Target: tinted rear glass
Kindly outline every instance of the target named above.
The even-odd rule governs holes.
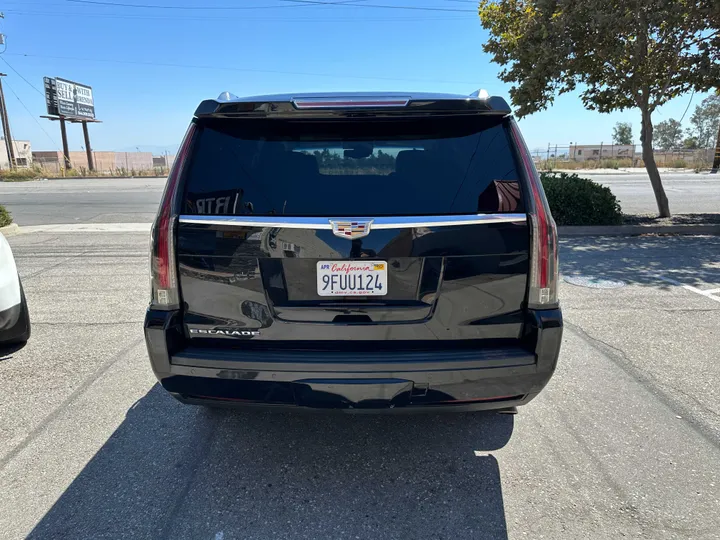
[[[420,119],[307,121],[214,119],[202,121],[186,174],[183,213],[224,215],[355,216],[466,214],[482,212],[522,212],[523,206],[519,179],[507,132],[500,119],[488,116],[457,119],[435,118]]]

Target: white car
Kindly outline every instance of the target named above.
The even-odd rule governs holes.
[[[15,343],[24,343],[29,339],[31,329],[28,309],[25,297],[10,246],[4,236],[0,233],[0,344]]]

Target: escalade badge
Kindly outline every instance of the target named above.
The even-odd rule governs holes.
[[[329,220],[332,226],[333,234],[339,237],[349,239],[353,239],[365,237],[369,234],[373,220],[347,221],[337,221]]]
[[[240,330],[232,328],[226,329],[209,329],[189,328],[190,335],[191,334],[222,335],[230,337],[252,337],[260,335],[260,331],[254,330]]]

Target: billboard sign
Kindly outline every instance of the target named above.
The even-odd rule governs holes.
[[[84,119],[94,119],[95,115],[93,93],[91,87],[60,78],[54,78],[44,77],[44,85],[47,111],[49,115],[63,116],[71,118]]]

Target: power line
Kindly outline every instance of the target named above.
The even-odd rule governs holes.
[[[299,4],[312,5],[310,4],[321,5],[353,5],[359,2],[365,2],[369,0],[336,0],[332,1],[322,0],[278,0],[284,2],[291,2]],[[283,7],[282,5],[277,7]]]
[[[380,4],[371,4],[365,3],[356,5],[337,1],[305,0],[282,0],[290,3],[286,5],[262,6],[189,6],[146,4],[133,4],[118,2],[108,2],[96,0],[66,0],[69,2],[82,4],[149,9],[184,10],[238,10],[271,9],[308,6],[331,5],[337,6],[405,10],[423,11],[444,12],[455,12],[476,13],[476,10],[469,9],[420,6],[403,6]]]
[[[93,0],[66,0],[67,2],[93,5],[150,9],[200,10],[254,10],[277,9],[296,7],[307,7],[313,5],[346,5],[365,0],[330,0],[326,1],[314,0],[280,0],[293,3],[289,4],[254,6],[182,6],[147,4],[134,4],[118,2],[108,2]]]
[[[11,86],[5,80],[5,85],[7,86],[23,107],[32,118],[38,126],[53,144],[58,152],[59,146],[57,143],[49,134],[43,127],[36,117],[32,113],[29,109],[20,98]]]
[[[76,57],[41,55],[22,53],[5,53],[5,55],[19,56],[29,58],[42,58],[46,59],[109,63],[135,65],[144,65],[158,67],[171,67],[187,69],[202,69],[226,71],[293,75],[347,79],[378,80],[408,82],[459,84],[469,85],[471,87],[477,86],[477,82],[450,80],[438,80],[407,78],[384,77],[306,72],[259,69],[249,68],[242,68],[227,66],[215,66],[152,62],[110,59],[84,58]]]
[[[680,120],[680,122],[681,124],[688,111],[693,99],[695,92],[695,90],[693,89],[687,106]]]
[[[3,5],[10,5],[19,4],[22,6],[36,5],[45,7],[50,6],[58,6],[67,7],[66,2],[61,3],[45,2],[33,2],[24,0],[20,2],[13,1],[13,0],[5,1],[4,0]]]
[[[41,91],[23,76],[11,65],[7,61],[4,57],[0,56],[0,57],[11,70],[30,86],[35,90],[42,96],[45,97],[45,93]]]
[[[461,12],[475,12],[475,10],[470,10],[454,8],[431,7],[417,6],[403,6],[374,4],[363,4],[356,7],[368,7],[382,9],[418,10],[423,11],[438,11]],[[280,0],[283,1],[305,4],[326,5],[332,5],[336,2],[314,0]]]
[[[360,18],[347,16],[341,17],[296,17],[248,16],[244,15],[239,19],[231,15],[213,17],[191,16],[183,17],[163,15],[147,16],[141,15],[121,14],[54,12],[28,11],[19,11],[10,9],[3,12],[21,16],[25,15],[32,16],[66,17],[75,18],[80,17],[106,19],[142,20],[161,21],[186,21],[190,22],[205,21],[226,21],[230,20],[253,21],[332,23],[340,23],[344,22],[357,23]],[[426,21],[467,21],[466,16],[460,16],[388,17],[380,16],[376,17],[362,17],[361,21],[374,22],[403,22]]]

